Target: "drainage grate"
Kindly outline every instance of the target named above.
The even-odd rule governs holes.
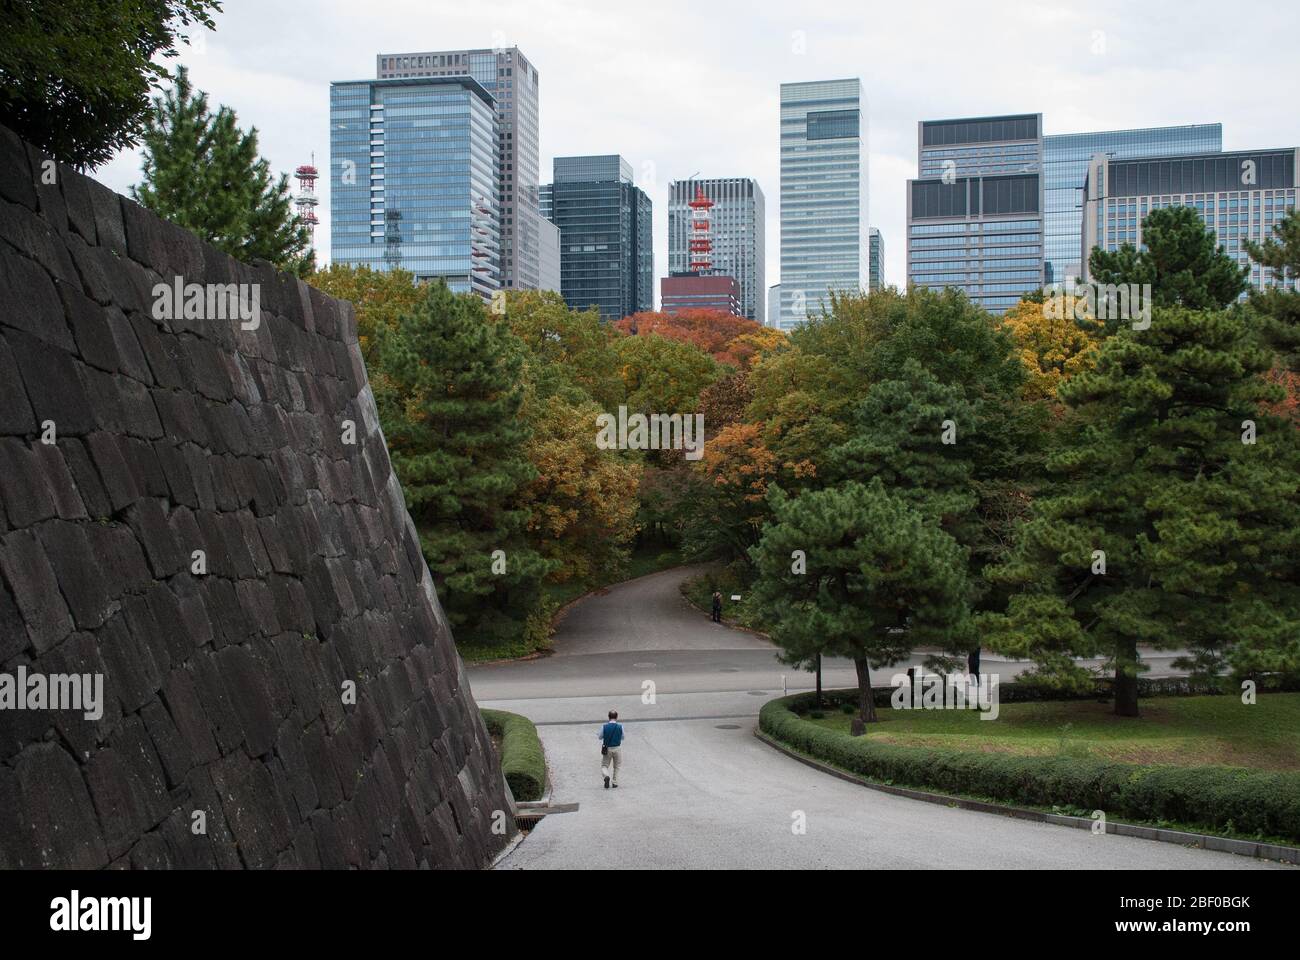
[[[658,664],[651,662],[643,662],[639,663],[633,663],[634,668],[639,669],[648,669],[655,668]]]
[[[719,724],[714,727],[720,730],[737,730],[741,729],[741,726],[737,724]]]
[[[761,690],[751,690],[746,693],[755,696],[767,696],[769,692]]]

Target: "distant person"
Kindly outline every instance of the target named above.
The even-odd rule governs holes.
[[[712,619],[714,623],[722,623],[722,597],[720,591],[715,590],[712,596]]]
[[[618,721],[618,714],[615,709],[608,712],[608,720],[601,729],[598,736],[602,743],[602,761],[601,766],[605,789],[618,787],[617,778],[621,762],[621,746],[624,735],[623,727]]]

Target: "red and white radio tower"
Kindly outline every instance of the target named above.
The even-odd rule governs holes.
[[[299,166],[295,172],[295,177],[299,183],[299,192],[294,201],[299,221],[306,224],[314,244],[314,229],[319,221],[315,211],[318,201],[315,191],[315,183],[318,176],[318,171],[314,164],[314,153],[311,164]]]
[[[698,185],[695,198],[687,203],[692,209],[692,233],[689,242],[689,270],[703,274],[708,272],[712,267],[709,211],[715,203],[705,195]]]

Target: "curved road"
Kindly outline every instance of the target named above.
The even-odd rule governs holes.
[[[712,622],[680,597],[679,584],[695,569],[677,568],[619,585],[572,606],[557,631],[553,655],[540,660],[475,666],[467,671],[479,705],[522,713],[536,722],[544,744],[555,802],[579,802],[578,812],[547,816],[498,866],[502,868],[1099,868],[1248,869],[1278,866],[1239,856],[1019,820],[896,797],[830,777],[780,754],[753,737],[759,706],[783,690],[810,689],[811,676],[781,665],[766,639]],[[598,728],[610,708],[619,710],[626,732],[620,790],[604,790],[599,775]],[[826,687],[852,686],[855,678],[848,663],[829,663],[824,673]],[[1016,666],[985,659],[985,671],[1013,675]]]

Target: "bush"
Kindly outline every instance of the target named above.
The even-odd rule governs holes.
[[[481,713],[485,724],[490,733],[501,738],[500,764],[516,801],[532,801],[542,799],[546,780],[545,758],[535,725],[528,718],[510,712],[482,709]]]
[[[1215,831],[1300,841],[1300,774],[1251,771],[1217,767],[1188,768],[1144,766],[1074,757],[1032,757],[901,746],[874,742],[868,737],[852,737],[803,720],[798,714],[809,709],[813,694],[804,693],[767,702],[760,712],[760,728],[771,737],[796,750],[871,780],[1042,807],[1056,806],[1087,810],[1102,809],[1110,817],[1173,822]],[[841,698],[853,692],[836,690],[831,696]]]

